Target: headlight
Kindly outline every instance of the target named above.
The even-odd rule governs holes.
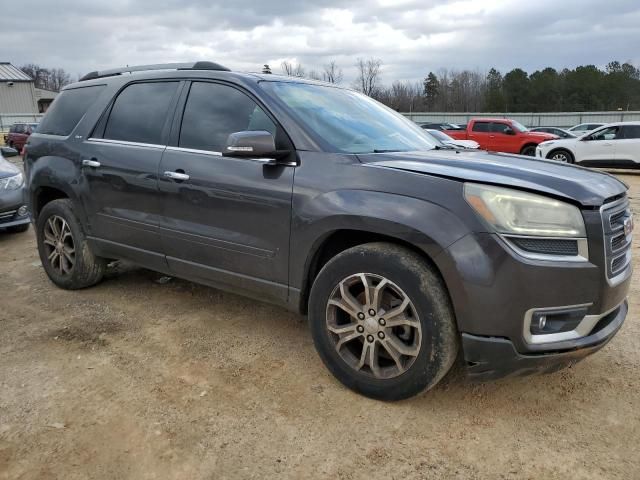
[[[554,143],[554,141],[544,141],[539,144],[540,147],[544,146],[544,147],[553,145]]]
[[[0,179],[0,190],[14,190],[20,188],[24,182],[22,174],[18,173],[19,174],[13,176]]]
[[[506,234],[550,237],[572,237],[577,238],[586,237],[584,222],[578,207],[543,196],[510,189],[485,185],[466,183],[464,189],[465,198],[478,214],[498,232]]]

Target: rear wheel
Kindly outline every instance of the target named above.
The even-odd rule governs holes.
[[[573,157],[570,152],[566,150],[560,149],[562,150],[558,150],[551,152],[551,153],[548,157],[549,159],[557,161],[564,163],[574,163],[574,161]]]
[[[336,256],[325,265],[314,282],[309,303],[310,326],[315,346],[328,369],[346,386],[369,397],[385,400],[397,400],[409,397],[433,386],[447,373],[456,358],[458,343],[454,317],[446,290],[439,276],[428,266],[423,258],[408,249],[390,243],[372,243],[354,247]]]
[[[38,248],[42,264],[49,278],[58,286],[65,289],[79,289],[88,287],[97,283],[102,279],[106,266],[106,260],[94,255],[88,244],[81,224],[74,213],[72,202],[66,198],[52,201],[44,206],[37,219],[37,232]]]

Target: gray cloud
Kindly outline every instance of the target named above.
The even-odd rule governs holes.
[[[613,58],[640,64],[640,4],[635,0],[579,0],[523,2],[518,0],[404,1],[387,0],[354,2],[297,0],[216,2],[207,0],[128,1],[32,0],[23,22],[5,22],[0,32],[2,58],[18,65],[31,62],[64,68],[73,74],[128,64],[153,63],[187,60],[211,59],[238,70],[257,70],[266,62],[278,71],[280,62],[285,59],[318,69],[333,58],[344,68],[347,82],[355,76],[353,65],[358,57],[379,57],[384,61],[383,80],[418,80],[431,70],[442,68],[469,68],[485,71],[494,66],[504,71],[516,67],[531,71],[548,66],[560,68],[584,64],[604,65]]]

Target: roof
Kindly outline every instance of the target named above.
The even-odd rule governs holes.
[[[25,73],[16,67],[11,64],[7,62],[0,62],[0,81],[32,81],[34,80]]]

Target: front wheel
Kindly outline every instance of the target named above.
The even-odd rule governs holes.
[[[548,156],[549,159],[564,163],[573,163],[574,161],[573,156],[568,151],[564,150],[557,150],[553,152]]]
[[[312,287],[309,304],[310,327],[316,349],[327,367],[344,385],[366,396],[383,400],[397,400],[407,398],[432,387],[448,372],[456,358],[458,349],[458,337],[452,308],[443,282],[421,256],[408,249],[390,243],[369,243],[346,250],[329,261],[319,273]]]
[[[58,199],[46,204],[38,216],[36,228],[39,255],[43,266],[50,279],[59,287],[72,290],[84,288],[94,285],[102,279],[106,266],[105,259],[95,256],[87,242],[86,237],[81,224],[74,213],[72,201],[66,199]]]
[[[536,148],[535,146],[531,145],[527,146],[525,146],[520,153],[521,155],[528,156],[535,156]]]

